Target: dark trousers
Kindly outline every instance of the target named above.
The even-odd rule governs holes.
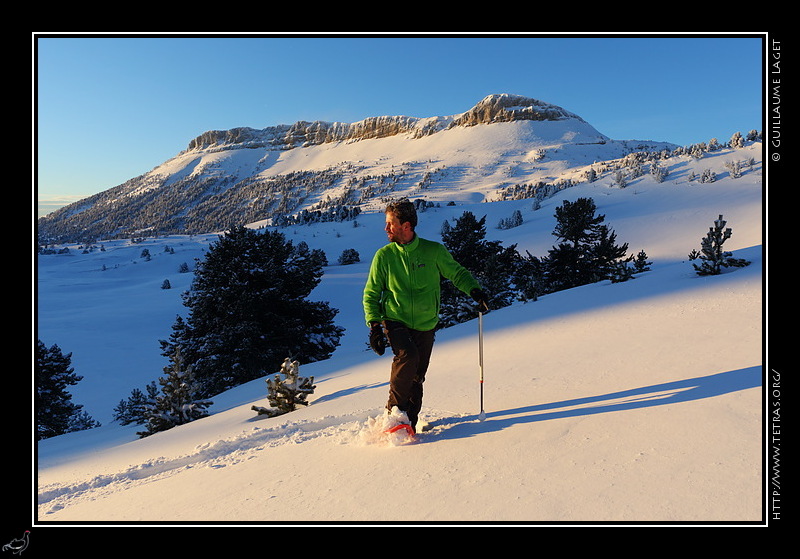
[[[387,404],[389,411],[394,406],[407,413],[412,427],[416,424],[422,404],[423,390],[423,384],[430,360],[435,336],[435,330],[421,331],[411,329],[401,323],[392,321],[385,321],[384,326],[386,334],[394,355],[391,369],[389,398]]]

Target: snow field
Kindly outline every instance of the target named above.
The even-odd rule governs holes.
[[[138,440],[135,427],[121,427],[108,421],[112,406],[159,375],[166,361],[158,355],[157,339],[167,337],[175,315],[183,311],[178,296],[192,278],[172,271],[182,261],[201,254],[207,238],[171,238],[150,240],[151,262],[137,259],[142,247],[109,242],[105,253],[39,258],[39,337],[73,354],[73,368],[86,378],[73,389],[73,400],[102,422],[104,427],[43,441],[37,446],[37,523],[63,522],[144,524],[180,522],[262,524],[289,522],[359,523],[716,522],[759,521],[762,513],[762,391],[763,319],[762,188],[758,173],[708,184],[641,183],[620,191],[604,184],[582,185],[563,191],[533,212],[528,201],[444,207],[421,214],[420,235],[435,238],[443,220],[459,216],[466,209],[487,217],[487,236],[542,256],[553,243],[554,208],[563,200],[590,195],[631,254],[645,249],[653,270],[623,284],[600,282],[492,312],[485,316],[485,421],[480,422],[476,322],[467,323],[439,332],[426,385],[423,414],[434,426],[411,444],[378,444],[369,436],[386,400],[390,356],[379,358],[365,350],[366,332],[359,300],[370,256],[383,243],[382,216],[361,215],[358,229],[346,224],[323,224],[287,231],[288,237],[325,250],[331,263],[313,297],[341,310],[336,320],[347,329],[342,345],[328,362],[300,365],[301,376],[314,376],[317,387],[308,407],[278,418],[258,418],[249,406],[266,402],[266,384],[260,379],[216,397],[210,417]],[[715,277],[697,277],[686,257],[720,213],[727,219],[734,235],[725,247],[753,263]],[[517,208],[523,209],[524,225],[502,232],[493,227]],[[346,268],[334,264],[342,248],[358,249],[363,262]],[[176,255],[165,255],[154,246],[174,245]],[[167,274],[174,288],[158,289]]]

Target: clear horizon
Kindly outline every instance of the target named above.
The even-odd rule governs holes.
[[[34,35],[34,109],[36,173],[34,195],[38,204],[63,204],[112,188],[157,166],[187,147],[191,140],[205,131],[243,126],[259,128],[301,121],[355,122],[371,116],[402,115],[418,117],[445,116],[465,112],[488,94],[511,93],[539,99],[577,114],[612,139],[660,140],[685,145],[716,139],[727,141],[733,133],[763,129],[763,35],[628,36],[444,36],[194,36]]]

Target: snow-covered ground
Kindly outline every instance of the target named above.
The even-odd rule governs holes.
[[[165,364],[157,342],[167,337],[176,315],[185,312],[179,297],[193,277],[176,271],[183,261],[191,265],[216,236],[148,239],[142,244],[109,240],[101,253],[38,256],[38,338],[71,354],[73,367],[84,379],[69,391],[103,427],[38,442],[35,523],[241,523],[314,522],[332,523],[569,522],[760,522],[764,490],[762,382],[762,190],[759,153],[754,151],[759,164],[739,179],[728,178],[723,166],[726,154],[680,163],[681,169],[660,185],[646,177],[621,190],[604,181],[575,186],[546,201],[534,212],[530,200],[441,207],[420,214],[420,236],[437,239],[442,222],[468,210],[487,219],[488,236],[542,257],[553,244],[554,210],[564,200],[590,196],[631,254],[645,249],[653,269],[626,283],[600,282],[491,312],[484,317],[486,421],[480,421],[477,322],[463,323],[439,333],[426,385],[424,415],[434,427],[407,446],[380,444],[363,435],[370,418],[380,415],[387,397],[390,356],[378,357],[367,350],[360,296],[372,253],[385,242],[381,214],[365,214],[353,223],[321,224],[287,229],[287,237],[326,250],[330,264],[311,299],[328,301],[340,311],[336,321],[348,330],[332,359],[300,367],[301,376],[314,376],[316,388],[308,407],[274,419],[256,415],[251,405],[266,405],[266,382],[258,380],[216,396],[210,417],[140,440],[135,426],[123,427],[111,422],[112,407],[160,375]],[[698,277],[686,257],[721,213],[734,233],[724,247],[753,264],[713,277]],[[699,170],[715,164],[720,178],[710,185],[686,181],[686,165]],[[516,209],[523,211],[524,225],[503,232],[494,227]],[[362,256],[359,264],[340,266],[335,261],[345,248],[355,248]],[[148,262],[139,257],[144,247],[152,254]],[[160,289],[167,278],[173,289]]]

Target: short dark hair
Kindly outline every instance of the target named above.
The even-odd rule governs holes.
[[[411,224],[412,229],[415,229],[417,222],[417,216],[416,209],[413,203],[406,198],[402,198],[402,199],[390,202],[385,209],[385,213],[390,213],[396,217],[397,217],[401,224],[407,222]]]

